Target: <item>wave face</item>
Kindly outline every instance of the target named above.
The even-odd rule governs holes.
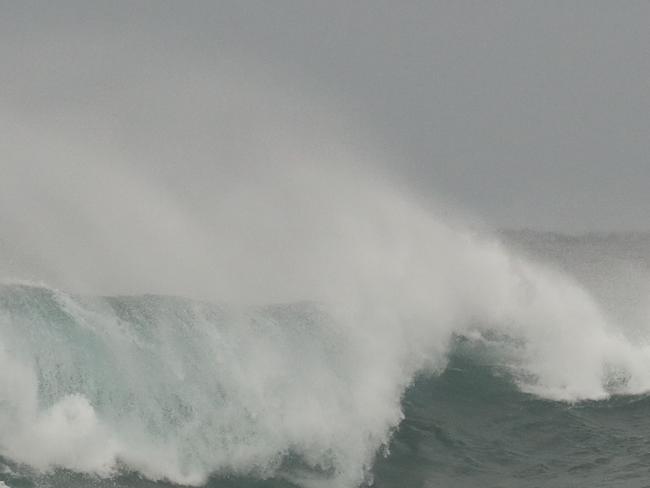
[[[614,396],[604,400],[573,403],[551,401],[520,392],[508,369],[495,364],[495,347],[461,338],[456,346],[448,367],[440,376],[419,378],[406,395],[404,405],[406,417],[393,440],[390,457],[379,459],[375,469],[376,487],[411,486],[469,487],[492,486],[540,487],[576,486],[594,487],[631,486],[646,486],[650,459],[648,452],[650,399],[647,395],[631,396]]]

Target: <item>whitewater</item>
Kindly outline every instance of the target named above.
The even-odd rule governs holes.
[[[503,239],[441,215],[380,180],[351,178],[313,169],[301,173],[300,185],[236,194],[238,205],[228,205],[228,223],[236,227],[215,234],[219,250],[244,249],[234,264],[243,263],[239,277],[231,259],[205,263],[210,273],[221,270],[216,290],[230,286],[231,294],[209,299],[153,288],[150,293],[94,294],[8,276],[0,288],[0,448],[2,480],[46,486],[61,485],[61,473],[79,473],[82,485],[134,478],[201,487],[212,479],[280,480],[301,486],[352,487],[372,482],[385,457],[391,460],[391,440],[400,439],[409,423],[409,407],[424,388],[452,398],[438,382],[457,372],[477,371],[484,384],[505,382],[507,394],[567,406],[644,394],[650,389],[650,348],[640,332],[624,328],[578,280],[554,266],[509,249]],[[273,206],[283,195],[292,204]],[[226,222],[217,215],[215,229]]]

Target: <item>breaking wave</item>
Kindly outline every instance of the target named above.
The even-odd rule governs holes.
[[[150,479],[200,485],[212,475],[280,477],[306,486],[326,482],[339,486],[353,486],[370,479],[374,459],[403,419],[402,397],[419,373],[435,376],[443,371],[459,337],[490,348],[491,364],[507,372],[520,389],[545,398],[570,401],[605,398],[612,393],[638,393],[648,389],[648,354],[644,348],[630,344],[621,334],[609,330],[587,295],[573,283],[523,265],[516,273],[510,265],[491,285],[485,301],[476,300],[480,283],[470,281],[453,316],[365,317],[336,306],[311,302],[240,307],[165,296],[94,297],[73,295],[43,286],[5,284],[0,289],[0,452],[3,457],[43,473],[58,468],[108,477],[135,470]],[[485,251],[494,260],[505,259],[497,247]],[[510,289],[497,288],[498,279],[511,280]],[[507,290],[511,303],[504,301]]]

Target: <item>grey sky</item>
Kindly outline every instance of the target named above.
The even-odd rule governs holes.
[[[295,91],[298,106],[312,95],[328,102],[332,112],[368,135],[374,150],[392,155],[377,162],[420,193],[440,195],[500,226],[566,230],[650,229],[650,2],[522,2],[346,2],[232,2],[82,2],[0,3],[0,55],[5,113],[39,119],[45,114],[83,121],[92,144],[88,125],[135,134],[167,154],[175,148],[159,140],[175,132],[165,113],[158,118],[155,106],[161,99],[148,93],[146,77],[166,77],[171,85],[199,65],[203,71],[228,69],[243,60],[259,85],[281,84],[288,101]],[[211,164],[202,149],[188,155],[199,168]],[[224,130],[209,137],[226,137],[238,127],[215,121]],[[186,138],[209,139],[207,132],[193,131],[190,123]],[[150,151],[140,164],[165,164]],[[176,103],[179,127],[185,114],[182,96]]]

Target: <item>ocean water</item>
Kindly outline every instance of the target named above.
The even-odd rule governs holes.
[[[41,284],[9,282],[0,287],[0,486],[19,487],[167,487],[184,485],[218,487],[548,487],[650,487],[650,357],[647,339],[650,239],[645,235],[591,235],[575,237],[529,232],[508,232],[500,237],[522,259],[507,258],[502,244],[477,243],[464,275],[477,276],[489,269],[488,291],[464,277],[461,287],[447,276],[434,284],[456,289],[428,313],[372,314],[320,301],[262,304],[232,304],[160,295],[98,296],[71,293]]]

